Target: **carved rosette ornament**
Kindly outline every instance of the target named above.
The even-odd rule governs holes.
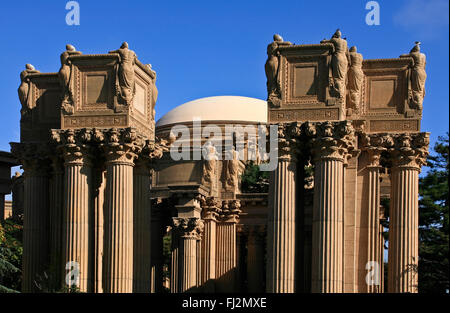
[[[341,161],[343,161],[346,165],[349,158],[356,156],[359,152],[356,148],[355,144],[356,140],[354,129],[350,121],[341,121],[337,122],[322,122],[314,123],[308,122],[304,123],[304,131],[306,136],[311,140],[313,159],[316,160],[331,159]]]
[[[197,218],[189,218],[173,217],[172,220],[172,231],[176,232],[181,238],[192,239],[200,240],[204,227],[204,223],[201,219]]]

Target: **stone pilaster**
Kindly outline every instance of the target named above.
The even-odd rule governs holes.
[[[422,165],[425,164],[428,153],[429,137],[429,133],[420,133],[416,134],[392,135],[393,144],[390,150],[392,162],[391,175],[391,191],[389,236],[388,277],[388,292],[417,292],[418,276],[418,176]]]
[[[133,170],[134,160],[144,144],[141,136],[133,129],[128,128],[126,129],[112,129],[104,131],[95,131],[95,139],[101,142],[101,146],[105,153],[106,161],[106,181],[105,204],[104,239],[103,275],[103,290],[107,293],[114,293],[118,292],[125,293],[132,292],[133,268]]]
[[[268,255],[266,283],[267,292],[282,293],[291,293],[295,292],[295,263],[296,231],[295,227],[296,223],[296,181],[297,167],[295,155],[295,141],[294,137],[299,130],[298,124],[291,124],[293,125],[280,124],[278,132],[279,139],[277,168],[272,172],[270,178],[268,228],[267,238]]]
[[[163,221],[161,203],[159,203],[157,199],[154,201],[152,201],[150,211],[151,209],[151,237],[150,235],[151,242],[150,247],[151,251],[150,255],[151,267],[151,293],[157,293],[162,291],[163,279],[163,236]]]
[[[103,269],[104,240],[104,201],[106,182],[106,171],[102,166],[96,169],[95,180],[96,180],[94,194],[94,220],[93,231],[94,243],[93,260],[94,258],[93,267],[93,289],[95,293],[102,293],[103,291],[102,279]]]
[[[367,256],[365,264],[365,270],[373,272],[370,281],[365,281],[367,289],[366,291],[370,293],[377,293],[382,292],[381,286],[382,264],[379,257],[380,251],[380,230],[380,210],[380,167],[381,153],[386,150],[386,140],[385,136],[381,134],[374,134],[363,137],[363,145],[362,149],[367,152],[368,162],[366,168],[367,182],[368,180],[366,197],[367,201]]]
[[[218,292],[232,292],[235,288],[237,264],[236,229],[236,225],[239,219],[240,209],[240,200],[223,200],[222,207],[219,217],[219,222],[217,223],[216,236],[216,287]]]
[[[202,260],[202,269],[201,284],[203,287],[203,291],[208,292],[214,292],[214,281],[216,277],[216,263],[217,219],[221,212],[222,202],[213,197],[211,197],[206,199],[202,205],[202,209],[204,225],[204,228],[202,244],[202,251],[203,255]]]
[[[179,280],[173,282],[173,284],[177,284],[179,286],[173,288],[173,292],[192,292],[197,287],[198,271],[198,264],[197,253],[198,249],[197,242],[200,238],[203,228],[203,221],[198,218],[189,218],[175,217],[173,220],[173,227],[172,231],[177,235],[174,237],[178,239],[178,245],[175,258],[173,254],[173,266],[172,271],[174,267],[179,270],[172,277]]]
[[[258,225],[253,225],[248,228],[247,255],[247,291],[252,292],[264,292],[263,285],[264,287],[264,278],[262,274],[264,270],[264,252],[266,232],[266,227]]]
[[[69,283],[68,287],[77,286],[81,292],[91,291],[92,282],[89,278],[89,241],[90,215],[92,211],[91,191],[92,179],[92,164],[88,145],[91,139],[92,134],[91,130],[84,129],[75,131],[70,129],[63,131],[57,130],[52,132],[53,140],[59,144],[58,149],[62,152],[64,160],[64,194],[63,217],[63,241],[64,253],[63,264],[65,272],[74,269],[78,269],[78,277],[74,277],[73,281]],[[64,281],[66,286],[69,281]]]
[[[133,203],[134,207],[133,214],[134,225],[133,232],[133,292],[151,292],[151,261],[150,257],[151,253],[151,219],[150,196],[150,175],[149,160],[143,158],[136,160],[133,175]]]
[[[305,131],[311,139],[313,150],[313,159],[315,167],[314,190],[313,225],[312,244],[313,248],[312,263],[312,292],[327,293],[338,293],[343,291],[343,203],[344,165],[354,149],[355,136],[353,128],[348,120],[341,122],[326,122],[313,124],[305,123]]]
[[[49,215],[50,233],[50,263],[58,269],[55,274],[55,281],[58,286],[63,286],[63,276],[61,276],[62,272],[60,269],[64,268],[65,264],[62,264],[63,258],[63,225],[64,197],[64,169],[63,160],[60,156],[56,155],[52,157],[52,170],[50,182],[50,211]]]
[[[19,160],[24,170],[24,221],[23,236],[22,283],[22,292],[28,292],[39,291],[38,285],[40,281],[39,276],[42,276],[48,265],[49,259],[49,226],[48,222],[49,218],[49,169],[50,160],[46,158],[51,154],[42,144],[11,143],[11,150],[15,157]]]

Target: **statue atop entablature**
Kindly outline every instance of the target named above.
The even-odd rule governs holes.
[[[344,99],[346,92],[346,81],[349,59],[349,55],[346,38],[341,38],[341,33],[338,28],[330,40],[324,40],[320,43],[331,43],[334,47],[334,51],[331,62],[332,72],[332,78],[330,82],[332,87],[338,95],[339,98]]]
[[[409,100],[411,108],[419,110],[422,110],[423,106],[422,105],[425,94],[425,83],[427,76],[425,69],[426,61],[426,55],[420,52],[420,42],[416,42],[414,47],[411,50],[409,54],[404,54],[399,57],[411,57],[413,60],[412,68],[410,77]]]
[[[75,47],[70,44],[66,44],[66,51],[63,52],[60,57],[61,63],[61,67],[58,73],[59,78],[62,91],[62,96],[61,94],[62,101],[61,108],[68,114],[73,114],[74,110],[73,105],[73,90],[72,86],[73,78],[73,73],[71,64],[72,64],[69,57],[73,55],[78,55],[83,54],[79,51],[76,51]]]
[[[24,115],[24,113],[31,109],[31,105],[29,101],[30,97],[30,81],[28,76],[31,74],[35,73],[39,73],[39,71],[35,69],[33,65],[29,64],[25,64],[25,70],[20,73],[21,84],[20,85],[18,89],[19,100],[20,100],[22,106],[21,109],[21,115]]]
[[[347,110],[347,116],[350,112],[353,114],[359,114],[360,107],[361,97],[362,84],[364,79],[364,74],[362,68],[363,57],[362,54],[358,53],[356,46],[352,46],[349,51],[350,64],[348,74],[348,83],[347,87],[348,91],[348,99],[346,104]]]
[[[116,70],[116,93],[127,106],[131,105],[135,94],[135,77],[134,66],[136,62],[137,57],[134,51],[129,49],[127,42],[123,42],[121,46],[118,50],[111,51],[108,53],[115,53],[119,54],[120,58],[119,64]]]
[[[268,100],[271,105],[275,106],[279,106],[279,100],[278,100],[281,96],[280,92],[279,69],[280,55],[278,49],[281,46],[288,46],[293,44],[289,42],[285,42],[281,36],[276,33],[273,37],[273,42],[269,44],[267,48],[267,52],[268,58],[265,64],[265,71],[267,79],[267,84]]]

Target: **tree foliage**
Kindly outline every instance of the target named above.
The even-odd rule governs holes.
[[[447,132],[446,137],[440,137],[434,148],[434,152],[428,157],[427,164],[429,171],[419,181],[419,194],[420,194],[419,207],[419,292],[446,292],[449,288],[449,264],[448,260],[449,246],[449,205],[448,201],[449,193],[448,183],[449,171],[449,137]]]
[[[22,255],[23,252],[22,241],[23,224],[21,219],[15,220],[10,218],[5,221],[3,225],[0,224],[0,292],[18,292],[21,288],[21,277]]]
[[[269,172],[265,171],[260,171],[259,166],[252,161],[249,161],[246,165],[244,172],[241,177],[241,191],[245,193],[267,193],[269,185]]]

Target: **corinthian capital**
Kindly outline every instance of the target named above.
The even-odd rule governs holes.
[[[42,143],[10,143],[11,147],[11,152],[19,161],[25,171],[25,175],[47,175],[50,170],[50,157],[54,152],[51,147],[46,144]]]
[[[63,157],[66,164],[90,164],[92,147],[92,136],[93,132],[92,129],[86,128],[83,129],[51,130],[51,138],[53,142],[56,146],[56,150],[61,153]]]
[[[221,222],[232,223],[238,223],[239,221],[239,216],[242,211],[240,210],[241,206],[240,200],[224,200],[222,203],[222,209],[220,213],[220,218]]]
[[[137,132],[134,128],[120,128],[122,129],[113,128],[111,129],[95,129],[93,132],[94,138],[98,143],[101,149],[104,151],[107,162],[132,164],[137,155],[141,152],[145,144],[145,142],[142,135]]]
[[[302,132],[301,123],[297,122],[291,123],[283,123],[278,125],[278,154],[280,158],[296,158],[299,151],[299,147],[300,139]]]
[[[361,150],[366,151],[368,155],[368,167],[379,167],[381,159],[381,154],[385,151],[392,145],[392,141],[391,137],[385,134],[362,134],[361,139]]]
[[[305,134],[312,144],[312,152],[314,160],[325,159],[333,159],[342,161],[346,163],[348,159],[356,155],[358,151],[355,146],[356,139],[355,135],[355,131],[350,121],[331,122],[327,121],[328,122],[319,122],[315,123],[307,122],[303,126]]]
[[[420,171],[421,166],[426,164],[426,159],[429,153],[428,150],[430,140],[429,137],[429,133],[415,133],[411,134],[400,134],[392,135],[391,147],[389,149],[393,167],[409,167]]]
[[[193,239],[200,239],[204,228],[204,224],[202,220],[198,218],[189,218],[174,217],[172,220],[172,230],[177,233],[180,237],[184,238]]]

